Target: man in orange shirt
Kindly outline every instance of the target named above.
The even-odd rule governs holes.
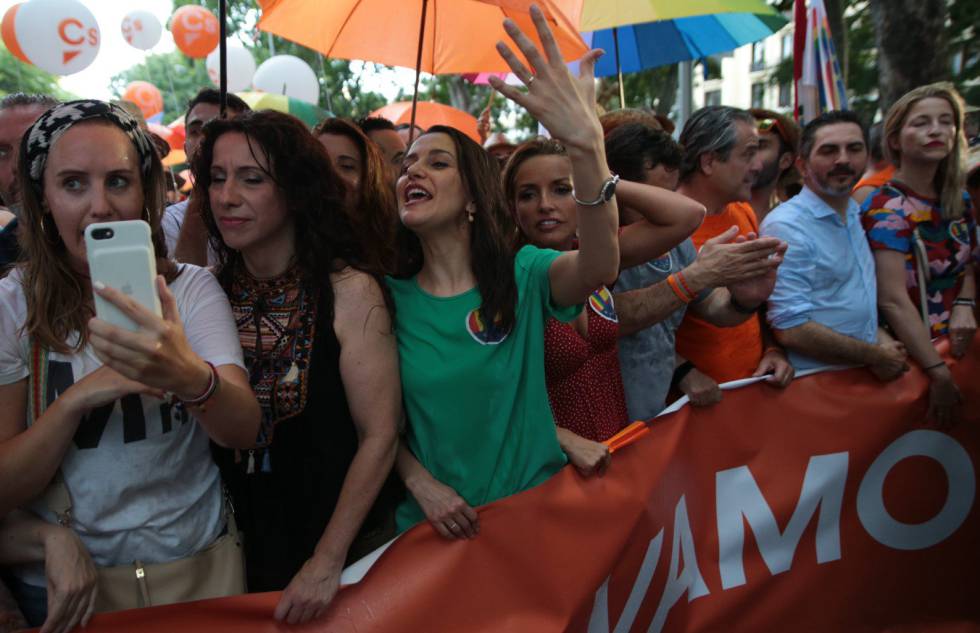
[[[758,234],[759,224],[755,211],[748,201],[755,198],[753,188],[763,175],[767,180],[768,200],[779,176],[792,162],[792,156],[787,160],[780,144],[771,141],[764,155],[760,150],[760,126],[768,133],[778,126],[771,116],[764,116],[761,121],[747,111],[722,107],[691,121],[678,139],[685,149],[678,192],[696,200],[706,207],[707,215],[702,225],[691,237],[697,249],[706,241],[737,227],[738,234],[747,238]],[[689,311],[677,332],[677,369],[699,385],[690,395],[694,404],[710,404],[722,398],[718,383],[753,376],[773,374],[769,381],[783,387],[793,379],[793,369],[782,349],[775,345],[764,345],[762,322],[757,313],[761,306],[738,306],[732,300],[735,309],[751,316],[743,324],[720,329]]]

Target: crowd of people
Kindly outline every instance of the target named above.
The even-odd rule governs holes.
[[[889,109],[871,146],[860,118],[848,111],[827,112],[800,128],[790,117],[766,110],[711,106],[695,112],[673,140],[669,119],[644,110],[597,112],[592,51],[571,76],[539,12],[535,14],[542,50],[510,22],[504,24],[530,68],[503,43],[498,49],[526,88],[491,79],[494,88],[536,117],[551,135],[516,144],[489,134],[484,147],[454,128],[401,129],[385,119],[326,119],[312,130],[286,113],[255,111],[230,94],[223,114],[217,91],[204,89],[187,105],[185,149],[195,178],[188,199],[168,206],[160,154],[140,121],[119,105],[17,94],[0,100],[0,195],[9,210],[0,216],[0,256],[8,267],[0,286],[0,562],[3,582],[29,625],[67,632],[98,612],[252,591],[282,591],[274,617],[292,624],[323,616],[337,591],[343,567],[423,521],[448,540],[480,538],[482,505],[541,484],[569,463],[585,478],[615,467],[605,442],[633,421],[654,419],[672,397],[686,395],[695,407],[721,401],[720,383],[755,376],[782,390],[799,372],[827,365],[863,365],[882,381],[898,379],[915,362],[930,378],[928,421],[942,427],[955,423],[963,398],[932,341],[948,335],[953,357],[965,355],[976,330],[977,227],[968,188],[979,170],[964,131],[964,104],[950,84],[935,84],[911,90]],[[83,229],[94,222],[142,219],[151,228],[162,317],[89,274]],[[141,327],[133,333],[95,317],[94,294],[114,305]]]

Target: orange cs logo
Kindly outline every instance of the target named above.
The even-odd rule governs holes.
[[[89,46],[97,46],[99,42],[97,28],[90,28],[86,31],[84,24],[76,18],[68,18],[61,21],[58,26],[58,33],[62,41],[71,46],[80,46],[85,44],[87,40]],[[80,54],[81,50],[67,50],[63,52],[63,64],[66,64]]]

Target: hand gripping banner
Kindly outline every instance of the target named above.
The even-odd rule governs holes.
[[[980,627],[980,520],[976,502],[977,468],[980,458],[980,340],[968,356],[950,364],[965,399],[960,423],[949,430],[924,425],[928,380],[915,368],[897,382],[880,383],[864,368],[830,371],[798,379],[785,391],[757,384],[725,392],[722,404],[706,409],[687,408],[649,423],[649,432],[633,435],[634,442],[618,447],[605,477],[585,480],[569,467],[538,488],[480,508],[481,532],[475,540],[447,542],[425,523],[406,533],[383,553],[360,581],[341,590],[326,618],[299,628],[277,625],[271,615],[279,594],[261,594],[95,616],[88,631],[272,632],[286,629],[348,633],[490,632],[674,633],[702,631],[751,632],[977,631]]]

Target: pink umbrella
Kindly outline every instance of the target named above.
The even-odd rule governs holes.
[[[489,85],[489,78],[493,76],[498,78],[510,85],[514,85],[519,86],[523,84],[517,76],[512,73],[480,72],[482,73],[466,73],[462,75],[465,80],[477,85]]]

